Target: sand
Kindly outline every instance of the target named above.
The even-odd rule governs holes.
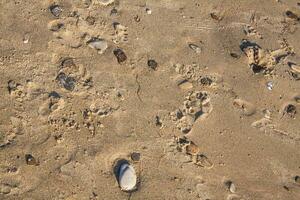
[[[202,1],[188,0],[29,0],[1,0],[0,5],[0,186],[0,200],[42,200],[137,199],[157,200],[178,199],[191,200],[195,199],[208,200],[300,200],[300,31],[300,2],[295,0],[252,0],[246,1],[224,0]],[[134,167],[138,180],[137,190],[131,193],[121,191],[117,179],[117,163],[124,159]]]

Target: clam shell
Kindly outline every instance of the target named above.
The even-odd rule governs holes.
[[[126,191],[131,191],[136,189],[137,182],[137,178],[136,173],[134,169],[130,164],[126,163],[125,163],[121,165],[119,169],[118,179],[119,185],[121,189],[121,190]]]

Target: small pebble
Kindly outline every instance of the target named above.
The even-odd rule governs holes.
[[[154,70],[156,70],[158,66],[158,64],[155,60],[151,59],[149,59],[147,63],[148,67],[149,67]]]
[[[240,57],[238,54],[234,53],[230,53],[230,56],[237,59],[238,58]]]
[[[139,161],[140,159],[140,153],[136,152],[132,152],[134,153],[131,153],[131,159],[134,161]]]
[[[76,83],[76,80],[74,78],[66,76],[67,75],[63,73],[59,73],[56,79],[58,82],[59,80],[59,82],[66,90],[73,91],[75,87]]]
[[[256,64],[251,64],[250,66],[254,74],[255,73],[256,74],[261,72],[265,69],[261,66]]]
[[[110,13],[111,16],[114,16],[118,14],[118,10],[115,8],[113,8]]]
[[[54,98],[58,99],[62,97],[55,91],[53,91],[49,93],[48,96],[50,99],[51,97]]]
[[[30,36],[28,35],[30,34],[25,34],[23,38],[23,42],[24,44],[28,44]]]
[[[113,52],[115,56],[116,57],[119,64],[123,63],[124,62],[127,60],[127,56],[126,55],[122,49],[118,48],[119,49],[115,49]]]
[[[136,22],[140,22],[140,18],[137,14],[134,18],[134,19]]]
[[[296,110],[296,106],[291,104],[289,104],[284,108],[284,112],[288,114],[292,117],[294,117],[297,111]]]
[[[231,184],[229,186],[229,190],[231,193],[235,193],[236,192],[236,188],[234,183],[232,181]]]
[[[10,95],[11,94],[13,90],[14,92],[17,88],[18,85],[20,85],[14,82],[16,81],[10,80],[9,79],[7,88]]]
[[[266,86],[267,84],[267,89],[271,91],[273,88],[273,83],[274,82],[271,81],[267,82]]]
[[[49,8],[49,9],[53,16],[58,17],[59,17],[62,12],[62,10],[60,6],[56,5],[51,5]]]
[[[152,10],[148,8],[146,8],[146,13],[150,15],[151,13],[152,15]]]
[[[299,184],[300,186],[300,176],[295,176],[294,179],[295,183]]]
[[[25,154],[25,158],[27,166],[28,165],[38,165],[38,163],[36,159],[30,154]]]
[[[289,11],[285,11],[287,12],[285,13],[287,17],[288,17],[295,20],[299,20],[299,18],[296,14],[291,11],[287,10]]]

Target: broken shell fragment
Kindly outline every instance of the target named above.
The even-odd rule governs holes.
[[[294,63],[290,62],[288,62],[288,66],[290,67],[292,71],[296,73],[300,73],[300,66]]]
[[[118,177],[118,182],[120,187],[122,191],[128,191],[126,192],[132,191],[136,189],[137,181],[137,176],[135,171],[133,167],[128,163],[124,163],[119,166]]]
[[[201,48],[198,46],[194,44],[190,43],[189,45],[188,43],[189,48],[191,49],[196,53],[201,53]]]
[[[97,53],[103,54],[108,47],[108,46],[107,42],[103,39],[97,38],[93,38],[87,42],[88,46],[92,48],[97,50],[99,52]]]

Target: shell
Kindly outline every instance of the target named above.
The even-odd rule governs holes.
[[[96,3],[100,3],[102,5],[107,6],[115,2],[113,1],[115,0],[97,0]]]
[[[193,51],[197,53],[201,53],[202,50],[201,47],[198,46],[194,44],[190,43],[189,45],[188,43],[189,48],[193,50]]]
[[[137,177],[136,173],[134,169],[130,164],[126,163],[125,163],[121,165],[119,169],[118,178],[119,185],[121,189],[121,190],[126,191],[132,191],[136,189],[137,181]]]
[[[92,38],[91,40],[87,42],[90,47],[97,50],[100,54],[104,53],[107,48],[108,48],[108,44],[107,41],[106,41],[103,39],[96,38]]]
[[[293,65],[295,64],[291,65],[291,68],[294,72],[299,73],[300,73],[300,65],[295,65],[297,64]]]

